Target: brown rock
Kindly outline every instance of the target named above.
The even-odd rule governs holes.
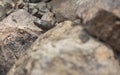
[[[42,35],[41,36],[28,51],[24,56],[20,58],[20,59],[13,67],[7,75],[119,75],[120,73],[120,68],[118,62],[115,60],[113,52],[110,48],[96,40],[91,37],[86,33],[85,32],[81,26],[73,26],[72,22],[70,21],[66,21],[64,22],[59,24],[54,28]]]
[[[81,17],[86,21],[87,21],[96,16],[96,12],[97,13],[102,10],[104,10],[110,13],[112,13],[117,16],[120,17],[120,4],[119,6],[120,0],[96,0],[98,1],[94,0],[90,1],[92,0],[87,0],[81,1],[83,0],[78,0],[78,7],[76,13],[79,17]]]
[[[120,38],[119,40],[120,36],[120,25],[119,27],[120,23],[119,24],[120,18],[119,20],[120,16],[120,4],[119,6],[120,0],[101,0],[95,1],[85,0],[88,2],[83,1],[83,3],[79,6],[77,10],[77,15],[78,13],[79,17],[82,17],[84,21],[86,29],[88,32],[89,33],[94,36],[110,45],[113,49],[114,47],[114,50],[120,51]],[[84,8],[83,7],[83,6],[88,6]]]
[[[120,36],[120,7],[119,2],[120,4],[120,0],[91,0],[93,1],[89,0],[72,0],[68,1],[58,0],[53,0],[51,3],[53,7],[53,13],[54,11],[57,15],[59,13],[63,17],[71,20],[76,18],[76,14],[77,16],[77,17],[81,19],[81,18],[83,19],[83,23],[85,23],[85,27],[88,32],[89,33],[94,36],[105,42],[111,46],[113,48],[118,51],[120,51],[120,38],[119,40]],[[60,16],[59,18],[61,18]]]

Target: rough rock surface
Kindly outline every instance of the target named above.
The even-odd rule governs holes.
[[[120,27],[120,0],[91,0],[93,1],[89,0],[72,0],[68,1],[60,0],[54,0],[49,3],[53,6],[53,10],[52,10],[55,14],[65,18],[67,19],[71,19],[72,20],[76,18],[82,19],[82,22],[86,25],[84,25],[86,29],[88,32],[89,33],[101,40],[104,41],[116,50],[119,51],[120,51],[120,38],[119,40],[120,36],[120,29],[119,31]]]
[[[65,0],[53,0],[48,4],[52,7],[52,11],[55,13],[57,21],[59,22],[69,19],[69,20],[73,20],[77,17],[75,13],[76,13],[76,10],[78,5],[76,5],[77,0],[69,0],[71,1]],[[80,1],[81,1],[82,0],[80,0]],[[67,13],[67,14],[66,15],[66,13]]]
[[[114,55],[112,49],[108,47],[100,42],[91,37],[86,33],[82,27],[78,25],[74,25],[71,21],[66,21],[59,24],[54,28],[50,30],[44,34],[40,36],[37,40],[31,47],[25,55],[20,58],[20,59],[13,67],[7,75],[119,75],[120,73],[120,68],[118,62],[115,60]]]
[[[73,20],[77,18],[89,19],[94,16],[95,16],[96,13],[101,9],[103,9],[107,11],[111,12],[120,17],[120,13],[119,10],[120,12],[120,7],[119,2],[120,4],[120,0],[96,0],[98,1],[94,0],[90,1],[92,0],[71,0],[69,1],[65,0],[67,1],[61,0],[53,0],[48,4],[51,5],[53,7],[52,10],[60,19],[61,16],[63,21],[64,19],[62,18]]]
[[[19,58],[23,53],[24,55],[24,51],[25,53],[26,51],[37,38],[39,35],[41,30],[37,27],[36,28],[33,22],[34,18],[35,17],[33,17],[26,12],[24,11],[26,10],[20,10],[18,11],[17,11],[13,13],[1,22],[0,23],[0,75],[5,75],[10,69],[13,65]]]
[[[85,22],[92,19],[92,18],[96,16],[96,13],[101,12],[99,11],[104,10],[114,14],[115,15],[119,16],[120,14],[119,13],[120,9],[118,8],[120,8],[119,4],[120,0],[96,0],[98,1],[94,0],[90,1],[91,0],[80,0],[82,1],[78,0],[78,6],[76,12],[77,16],[81,18],[83,18],[83,19]]]
[[[7,26],[11,27],[18,28],[26,30],[30,30],[38,32],[42,31],[41,30],[41,29],[34,25],[33,20],[36,19],[35,17],[29,14],[26,10],[22,9],[19,10],[13,13],[2,21],[3,25],[9,27]],[[1,25],[1,27],[2,27],[2,26]]]
[[[119,75],[120,73],[120,36],[120,0],[0,0],[0,75],[56,75]],[[32,46],[32,44],[36,39],[36,41]],[[40,37],[37,39],[38,35]],[[72,21],[65,21],[70,20]]]
[[[120,4],[119,6],[120,0],[98,0],[98,2],[93,1],[87,5],[85,2],[79,6],[79,8],[77,12],[80,18],[80,15],[83,19],[85,24],[85,29],[86,27],[87,32],[94,36],[110,45],[114,50],[120,51],[120,38],[119,40],[120,36],[120,22],[119,24],[120,20]],[[82,12],[80,7],[86,4],[86,5],[90,7],[89,8],[86,8],[86,10],[83,8],[81,8],[85,10],[84,11],[83,10]],[[87,0],[87,2],[91,2],[88,0]]]

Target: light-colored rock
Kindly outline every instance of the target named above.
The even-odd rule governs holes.
[[[30,30],[38,32],[42,30],[41,29],[34,25],[33,20],[36,18],[34,17],[27,12],[26,10],[22,9],[19,10],[13,13],[2,21],[1,25],[3,25],[8,27],[12,27],[17,28],[15,27],[26,30]],[[2,27],[3,26],[1,26],[1,27]]]
[[[120,73],[120,68],[118,63],[114,57],[114,54],[111,48],[100,42],[91,37],[86,33],[85,32],[81,26],[77,25],[78,26],[73,25],[71,21],[66,21],[59,24],[54,28],[50,30],[44,34],[40,36],[37,40],[31,47],[25,55],[20,58],[20,59],[13,67],[7,75],[119,75]]]

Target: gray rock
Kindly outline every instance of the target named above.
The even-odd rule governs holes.
[[[34,7],[37,5],[35,4],[29,4],[28,11],[30,14],[34,15],[38,13],[38,9]]]
[[[3,6],[0,5],[0,21],[4,19],[6,17],[6,13]]]
[[[51,23],[47,21],[39,19],[35,19],[34,21],[35,25],[44,30],[45,31],[46,31],[54,27],[55,26],[51,25]]]
[[[40,2],[42,3],[39,3],[34,7],[38,9],[38,13],[39,15],[43,15],[48,12],[51,11],[47,8],[47,4],[44,2]]]
[[[53,0],[49,3],[48,3],[52,8],[52,12],[55,13],[56,19],[59,21],[57,22],[61,22],[61,21],[69,19],[70,20],[75,20],[77,16],[76,14],[76,10],[78,5],[76,3],[77,0],[69,0],[71,1],[65,0]]]
[[[42,19],[36,18],[38,19],[34,20],[35,25],[36,25],[42,29],[46,31],[54,27],[55,27],[55,17],[53,13],[49,12],[47,13],[46,13],[40,18]]]
[[[52,12],[48,12],[44,14],[41,18],[41,20],[46,20],[44,21],[50,22],[52,27],[55,26],[56,19],[54,14]]]

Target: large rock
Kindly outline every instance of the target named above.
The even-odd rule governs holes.
[[[82,20],[82,23],[86,24],[84,25],[86,29],[88,32],[89,33],[94,36],[103,41],[104,41],[112,47],[114,48],[114,50],[120,51],[120,38],[119,40],[120,36],[120,29],[119,31],[120,27],[120,0],[96,0],[98,1],[94,0],[72,0],[68,1],[60,0],[54,0],[50,3],[53,8],[53,12],[56,14],[60,14],[60,18],[58,15],[58,19],[60,19],[62,17],[67,19],[74,20],[76,17]]]
[[[24,10],[20,10],[18,11],[17,11],[13,13],[4,20],[1,22],[0,23],[0,75],[6,75],[6,74],[10,69],[14,63],[18,60],[21,55],[26,52],[26,51],[37,38],[39,35],[41,30],[37,27],[35,26],[33,22],[34,18],[34,17],[30,15]]]
[[[76,10],[78,10],[77,13],[79,17],[81,16],[83,18],[84,22],[85,25],[84,25],[88,33],[89,33],[94,36],[110,45],[114,50],[120,51],[120,38],[119,40],[120,36],[120,25],[119,27],[120,23],[120,4],[119,6],[120,0],[98,0],[98,2],[96,2],[93,0],[92,2],[88,0],[86,1],[91,3],[88,4],[84,3],[83,3],[80,5],[79,6],[79,9]],[[80,6],[81,8],[83,6],[87,6],[90,7],[85,9],[83,7],[81,10]],[[84,9],[85,10],[82,10],[83,9]]]
[[[26,54],[19,59],[19,60],[13,67],[7,75],[119,75],[120,73],[120,68],[118,63],[114,57],[114,54],[111,48],[110,48],[98,41],[88,35],[81,26],[77,25],[75,25],[70,21],[66,21],[64,22],[59,24],[54,28],[50,30],[44,34],[40,36],[38,40],[33,44]]]

